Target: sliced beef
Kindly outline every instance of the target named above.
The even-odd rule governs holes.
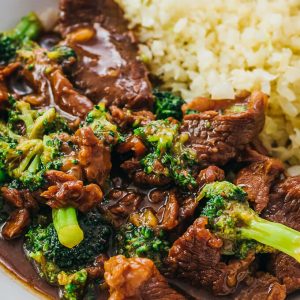
[[[249,201],[253,203],[255,210],[260,213],[265,209],[269,201],[269,195],[270,189],[275,180],[280,176],[284,170],[284,166],[279,160],[271,158],[266,156],[260,155],[257,160],[241,170],[237,175],[235,183],[243,188],[247,192]]]
[[[223,165],[235,157],[240,149],[242,149],[254,139],[255,139],[262,129],[264,125],[265,116],[264,114],[267,98],[262,92],[254,92],[252,95],[246,94],[232,102],[226,101],[214,101],[207,99],[198,99],[189,104],[191,108],[195,108],[197,103],[199,107],[199,113],[187,114],[184,117],[183,123],[181,127],[181,133],[189,135],[189,139],[185,145],[195,151],[198,162],[203,166],[214,164],[219,165]]]
[[[132,128],[134,124],[134,126],[144,126],[151,121],[155,120],[155,116],[151,111],[145,110],[137,111],[135,112],[126,108],[122,109],[116,106],[113,105],[109,108],[111,113],[113,121],[118,125],[118,127],[124,130]]]
[[[95,184],[84,185],[82,181],[78,180],[75,176],[59,171],[51,170],[46,172],[45,177],[49,185],[48,189],[41,193],[41,197],[47,200],[47,205],[53,208],[58,208],[70,206],[74,207],[78,209],[82,212],[86,212],[98,205],[99,205],[103,198],[103,194],[99,186]]]
[[[12,63],[7,66],[4,67],[0,67],[0,103],[1,105],[3,101],[7,101],[9,96],[9,92],[6,83],[7,78],[19,67],[19,63]]]
[[[186,298],[170,287],[164,277],[159,272],[151,260],[144,258],[126,258],[120,255],[111,258],[104,264],[105,271],[104,278],[110,290],[110,300],[117,299],[126,299],[149,300],[153,299],[160,300],[184,300]]]
[[[20,236],[29,225],[31,220],[30,219],[30,214],[28,210],[29,209],[24,208],[22,209],[16,209],[10,216],[2,228],[1,233],[4,238],[8,240],[16,238]]]
[[[207,218],[199,217],[179,239],[175,241],[169,252],[167,260],[170,270],[170,274],[188,281],[193,285],[206,287],[213,291],[215,295],[224,295],[233,293],[238,285],[248,274],[248,270],[249,266],[254,259],[253,255],[249,254],[247,258],[242,260],[232,260],[227,263],[221,261],[221,249],[223,245],[223,241],[206,229],[207,222]]]
[[[300,176],[295,177],[289,177],[273,187],[270,196],[269,204],[263,213],[263,217],[272,221],[278,222],[288,226],[296,230],[300,231]],[[273,254],[270,264],[270,272],[273,272],[280,281],[286,285],[287,291],[289,293],[294,291],[300,289],[300,264],[293,258],[283,253]]]
[[[53,61],[49,59],[46,52],[41,47],[33,51],[33,57],[26,60],[22,61],[22,67],[20,71],[20,76],[22,76],[31,87],[34,93],[30,93],[23,98],[24,100],[37,107],[49,106],[53,106],[64,116],[71,120],[72,120],[76,117],[84,118],[93,107],[93,103],[85,96],[80,94],[73,86],[63,73],[61,67]]]
[[[77,156],[78,161],[80,166],[82,167],[85,179],[89,182],[94,182],[102,186],[104,185],[109,176],[112,167],[110,151],[109,147],[104,145],[102,141],[97,138],[90,127],[85,127],[77,130],[73,139],[74,143],[79,146],[79,150]]]
[[[171,179],[163,174],[164,172],[165,167],[157,160],[154,162],[153,169],[154,170],[151,174],[147,174],[142,168],[139,161],[135,159],[130,160],[126,161],[121,165],[121,167],[124,171],[128,173],[129,177],[133,180],[134,183],[140,186],[149,187],[158,186],[156,187],[164,186],[170,183]]]
[[[132,190],[128,189],[112,189],[106,197],[106,200],[101,207],[104,214],[108,217],[115,227],[119,227],[127,221],[130,215],[138,210],[139,206],[143,199],[143,195],[140,194]]]
[[[234,298],[236,300],[284,300],[286,297],[286,290],[285,286],[280,284],[278,281],[278,279],[267,273],[259,273],[254,277],[250,276],[246,279],[242,289]]]
[[[161,227],[166,230],[170,230],[174,228],[178,225],[179,221],[178,222],[179,210],[179,204],[177,200],[176,192],[173,190],[168,193],[168,195],[167,200],[165,206],[161,223]]]
[[[125,107],[133,109],[140,109],[144,108],[149,109],[152,107],[153,99],[151,92],[151,85],[148,79],[147,71],[143,63],[137,59],[138,52],[136,43],[132,33],[127,28],[127,23],[124,18],[123,13],[116,3],[112,0],[60,0],[61,18],[61,33],[66,39],[66,43],[74,49],[78,57],[78,61],[72,72],[72,77],[75,83],[85,94],[95,102],[98,102],[103,99],[110,105],[115,105],[119,107]]]

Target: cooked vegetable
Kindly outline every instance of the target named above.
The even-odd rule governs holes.
[[[36,256],[43,256],[43,264],[47,263],[61,270],[68,271],[73,271],[83,268],[92,263],[95,258],[96,257],[107,250],[108,246],[108,240],[111,233],[111,229],[104,221],[101,215],[97,212],[91,212],[79,216],[78,222],[84,233],[84,239],[76,246],[70,249],[61,244],[59,237],[54,227],[59,224],[56,218],[53,223],[44,228],[40,226],[31,227],[26,236],[25,246],[29,256],[35,259]],[[60,225],[68,220],[71,220],[69,224],[74,225],[77,221],[75,221],[75,212],[69,211],[61,213],[60,216],[54,216],[60,218]],[[76,233],[79,228],[71,232]]]
[[[47,52],[47,55],[50,59],[55,60],[59,62],[64,62],[62,61],[67,60],[76,59],[76,55],[75,51],[71,48],[66,46],[55,46],[51,51]]]
[[[166,256],[169,249],[169,244],[166,240],[164,234],[162,230],[156,231],[150,227],[144,226],[135,226],[131,223],[127,223],[121,227],[116,236],[117,246],[116,254],[121,254],[127,257],[143,257],[151,259],[156,265],[158,267],[162,266],[163,258]]]
[[[239,187],[227,181],[217,182],[206,185],[201,192],[200,197],[208,200],[202,212],[202,215],[208,217],[210,227],[213,232],[227,242],[232,244],[232,251],[236,254],[243,256],[247,250],[254,250],[258,252],[268,252],[272,251],[269,247],[279,250],[293,257],[300,262],[300,232],[278,223],[268,221],[258,216],[258,214],[251,209],[247,201],[247,194]],[[253,243],[254,240],[258,243]]]
[[[76,210],[71,207],[66,208],[54,209],[52,211],[53,223],[57,233],[59,241],[63,245],[68,248],[72,248],[79,244],[83,239],[83,232],[78,223],[77,219]]]
[[[0,64],[6,64],[15,58],[17,50],[24,46],[32,40],[37,39],[39,35],[42,30],[42,26],[40,21],[35,13],[29,13],[27,16],[23,17],[13,30],[8,32],[0,34]]]
[[[185,102],[182,98],[173,94],[169,92],[165,91],[154,90],[153,95],[154,93],[155,99],[154,108],[154,112],[156,115],[157,119],[165,119],[169,117],[172,117],[178,120],[182,120],[182,112],[181,107]]]

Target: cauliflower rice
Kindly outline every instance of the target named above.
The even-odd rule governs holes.
[[[148,62],[152,73],[158,76],[165,82],[165,86],[182,95],[187,101],[196,96],[210,96],[216,99],[225,98],[233,98],[235,91],[244,89],[251,90],[260,89],[270,96],[265,128],[261,138],[272,154],[292,164],[300,163],[300,120],[299,116],[300,110],[300,0],[183,0],[116,0],[123,8],[132,28],[136,28],[141,43],[140,47],[142,59]],[[300,167],[293,166],[293,173],[299,173]]]

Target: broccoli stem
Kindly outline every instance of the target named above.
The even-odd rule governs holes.
[[[35,13],[31,12],[26,16],[23,17],[13,30],[11,34],[14,38],[18,38],[24,41],[27,40],[32,40],[36,39],[39,35],[42,29],[42,25],[39,19]]]
[[[267,245],[287,254],[291,256],[300,262],[300,232],[278,223],[268,221],[257,216],[250,220],[246,227],[241,227],[240,232],[242,237],[248,239],[253,239],[263,244]]]
[[[71,207],[66,208],[52,209],[52,213],[53,223],[58,236],[58,238],[61,244],[68,248],[72,248],[79,244],[83,240],[84,236],[83,232],[79,225],[77,220],[77,216],[75,208]]]

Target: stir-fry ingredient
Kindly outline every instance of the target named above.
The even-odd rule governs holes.
[[[287,293],[300,289],[300,229],[299,225],[300,197],[300,177],[287,177],[282,163],[270,157],[259,141],[259,135],[264,125],[267,96],[259,91],[251,93],[243,91],[232,100],[215,100],[199,97],[188,103],[160,86],[151,87],[146,68],[138,57],[136,42],[119,7],[113,0],[98,1],[60,0],[61,15],[54,38],[47,41],[54,33],[42,34],[41,24],[36,15],[30,13],[10,32],[0,35],[0,219],[1,224],[0,259],[10,264],[18,275],[29,278],[35,288],[52,296],[67,300],[98,299],[122,300],[133,299],[183,300],[198,297],[197,293],[206,289],[208,293],[241,299],[285,299]]]

